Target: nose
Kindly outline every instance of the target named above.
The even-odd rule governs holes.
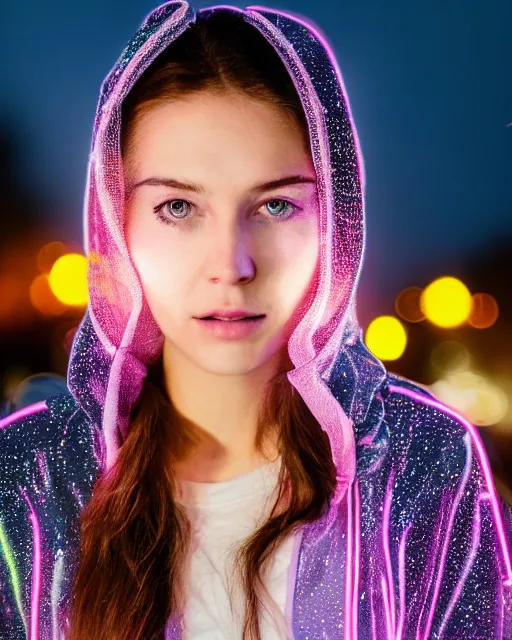
[[[251,248],[247,230],[239,220],[228,224],[220,224],[213,230],[209,245],[208,262],[208,279],[214,282],[222,282],[228,284],[237,284],[251,282],[255,277],[256,267],[251,255]]]

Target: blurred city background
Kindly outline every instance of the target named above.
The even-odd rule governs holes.
[[[486,447],[500,494],[512,505],[512,205],[512,4],[506,0],[415,3],[397,0],[390,6],[377,0],[307,3],[300,0],[268,4],[310,17],[326,35],[338,57],[360,138],[366,166],[366,251],[358,298],[359,317],[367,345],[393,372],[419,382],[477,426]],[[49,390],[64,389],[69,347],[88,300],[82,226],[83,193],[94,111],[100,84],[129,38],[155,4],[143,0],[76,3],[9,3],[0,40],[2,83],[0,103],[0,416],[40,398]],[[197,9],[213,3],[191,2]]]

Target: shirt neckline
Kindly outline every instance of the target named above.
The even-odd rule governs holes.
[[[281,464],[282,459],[280,455],[276,460],[245,473],[237,475],[230,479],[218,482],[202,482],[187,480],[179,480],[180,492],[177,501],[185,506],[193,506],[197,508],[213,508],[232,503],[245,502],[251,498],[255,500],[263,498],[275,487]]]

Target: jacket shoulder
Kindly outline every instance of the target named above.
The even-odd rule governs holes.
[[[430,531],[431,540],[437,540],[441,521],[444,539],[451,544],[450,568],[446,565],[445,575],[460,574],[459,584],[472,583],[472,592],[488,593],[489,609],[496,604],[495,592],[500,575],[504,586],[512,584],[512,566],[510,554],[512,535],[510,507],[497,492],[488,458],[477,428],[455,410],[445,405],[416,383],[393,375],[388,378],[388,392],[385,399],[388,424],[392,442],[391,466],[394,474],[393,489],[398,496],[395,518],[398,528],[403,519],[400,510],[404,508],[420,522],[422,532]],[[466,601],[462,598],[459,610],[452,623],[454,630],[465,614]],[[491,589],[493,579],[497,583]]]
[[[424,474],[437,476],[437,481],[445,485],[457,484],[463,474],[472,469],[471,474],[483,490],[495,492],[489,461],[477,428],[455,410],[436,399],[434,395],[417,383],[392,374],[388,378],[388,393],[385,400],[387,417],[392,445],[391,449],[395,461],[401,459],[400,468],[406,463]]]
[[[448,439],[465,441],[467,435],[474,442],[480,440],[476,427],[456,411],[437,399],[426,387],[407,379],[388,373],[387,387],[388,391],[385,399],[386,411],[390,425],[391,435],[398,435],[401,431],[406,430],[409,438],[418,439],[426,439],[433,444],[437,443],[440,445]]]
[[[0,420],[0,494],[7,489],[8,484],[12,489],[19,484],[30,485],[38,473],[43,478],[59,478],[71,467],[84,473],[94,469],[95,461],[93,450],[93,433],[87,416],[70,394],[59,394],[23,408]]]
[[[9,562],[0,562],[0,581],[2,596],[0,603],[0,638],[26,638],[28,625],[24,612],[31,611],[31,583],[33,599],[33,571],[39,571],[41,577],[58,575],[58,592],[66,593],[79,550],[80,532],[80,513],[89,500],[97,473],[97,466],[92,443],[93,431],[86,415],[69,394],[53,395],[13,413],[0,421],[0,546]],[[53,601],[54,581],[40,580],[41,602]],[[45,627],[37,637],[51,637],[50,627]],[[41,624],[46,625],[46,616],[41,615]]]
[[[5,456],[17,449],[28,449],[32,447],[43,449],[51,447],[59,438],[62,434],[64,426],[72,417],[74,413],[78,413],[80,410],[74,398],[68,394],[60,394],[24,407],[0,419],[0,434],[1,444],[0,449],[1,455]]]

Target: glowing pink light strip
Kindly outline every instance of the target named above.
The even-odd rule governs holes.
[[[438,600],[446,563],[446,559],[453,529],[456,513],[470,475],[472,458],[471,448],[469,446],[468,455],[460,483],[457,490],[457,493],[453,501],[447,526],[447,530],[448,534],[445,538],[441,553],[441,557],[438,566],[438,571],[435,586],[423,639],[428,640],[433,621]]]
[[[400,542],[399,551],[399,568],[400,590],[400,604],[399,621],[396,636],[396,640],[402,640],[403,629],[405,620],[406,606],[406,582],[405,559],[405,552],[407,541],[407,536],[412,526],[411,522],[406,528]]]
[[[480,531],[481,521],[480,508],[481,498],[479,498],[477,502],[477,508],[473,522],[472,533],[472,541],[470,550],[461,575],[458,581],[451,598],[439,629],[439,637],[443,636],[445,628],[449,621],[449,619],[464,587],[467,577],[474,563],[480,540]],[[498,637],[502,637],[500,633]]]
[[[353,586],[352,576],[353,566],[353,509],[352,496],[353,484],[347,489],[347,541],[346,564],[345,600],[345,623],[344,636],[345,640],[355,640],[352,634],[352,626],[351,621],[352,605],[351,600],[353,596],[352,590]]]
[[[31,604],[30,627],[30,640],[39,640],[39,606],[40,594],[41,554],[40,549],[41,543],[40,530],[37,517],[31,502],[23,488],[19,487],[20,490],[28,504],[31,512],[29,518],[31,522],[33,533],[33,564],[32,583]]]
[[[385,613],[386,619],[386,625],[387,631],[386,640],[393,640],[393,633],[390,615],[390,610],[388,588],[388,582],[383,574],[381,577],[381,586],[384,604]]]
[[[372,630],[372,637],[373,639],[377,638],[376,625],[376,620],[374,602],[374,590],[370,588],[370,598],[371,608]]]
[[[353,638],[358,639],[358,618],[359,596],[359,584],[360,552],[360,503],[359,482],[356,480],[354,484],[354,567],[355,572],[353,589],[352,616]]]
[[[229,9],[236,12],[244,14],[245,12],[244,10],[232,5],[209,5],[209,6],[201,8],[198,12],[199,14],[210,11],[220,9]]]
[[[485,450],[484,446],[475,426],[454,410],[439,402],[413,391],[392,385],[390,385],[390,391],[402,394],[424,403],[450,415],[462,424],[468,431],[474,443],[487,485],[489,491],[492,508],[494,516],[507,575],[505,585],[512,585],[512,565],[509,552],[507,545],[506,536],[496,490],[490,466]]]
[[[23,418],[43,410],[47,410],[48,408],[45,401],[41,401],[23,408],[11,414],[0,420],[0,429],[4,428],[15,421]]]
[[[432,552],[431,561],[432,569],[431,571],[429,565],[429,573],[430,573],[427,586],[425,590],[426,594],[430,593],[432,583],[435,573],[435,558],[437,558],[441,536],[437,534],[434,548]],[[439,522],[437,526],[437,531],[444,531],[445,529],[444,521],[445,517],[445,502],[448,495],[446,489],[442,496],[441,501],[440,515],[441,515]],[[416,640],[422,640],[421,629],[421,625],[423,620],[425,608],[427,604],[427,598],[424,599],[418,618],[418,621],[416,631]]]
[[[383,510],[382,541],[385,559],[388,586],[387,590],[388,598],[387,605],[389,608],[387,615],[389,618],[391,626],[391,633],[390,638],[394,638],[396,626],[396,615],[394,586],[389,539],[389,525],[391,505],[392,487],[394,480],[394,473],[391,473],[387,484]]]

